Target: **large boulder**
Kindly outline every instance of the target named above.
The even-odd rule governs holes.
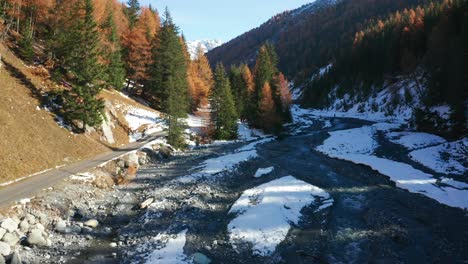
[[[19,222],[17,222],[13,219],[11,218],[7,218],[3,220],[0,226],[1,227],[5,229],[9,232],[14,232],[18,227]]]
[[[29,245],[36,246],[46,246],[47,244],[47,240],[44,238],[43,233],[44,232],[39,229],[33,229],[28,235],[26,240]]]
[[[7,233],[3,236],[2,241],[4,242],[10,245],[10,246],[14,246],[18,243],[20,239],[16,233]]]
[[[125,167],[129,168],[131,166],[139,166],[139,158],[137,153],[135,152],[131,152],[133,153],[129,153],[125,158]]]
[[[66,221],[62,220],[58,220],[55,225],[55,230],[60,233],[66,233],[67,223]]]
[[[10,264],[22,264],[22,262],[19,254],[16,250],[12,255],[10,262]]]
[[[22,232],[27,232],[29,230],[30,226],[27,220],[25,218],[24,220],[20,222],[19,227]]]
[[[10,245],[4,242],[0,242],[0,255],[6,256],[10,255],[11,251],[11,249]]]
[[[114,179],[111,174],[103,171],[97,171],[97,172],[95,175],[96,177],[94,182],[95,186],[101,189],[111,189],[115,184]]]
[[[7,230],[5,229],[0,227],[0,241],[3,237],[5,233],[6,235]]]
[[[6,262],[3,256],[0,254],[0,264],[6,264]]]

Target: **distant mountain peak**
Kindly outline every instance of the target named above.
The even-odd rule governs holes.
[[[201,40],[189,41],[187,42],[188,52],[193,60],[196,56],[198,46],[201,46],[205,53],[223,44],[224,42],[220,40],[215,39],[213,40]]]

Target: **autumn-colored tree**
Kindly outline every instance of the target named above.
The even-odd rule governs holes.
[[[123,86],[125,81],[126,74],[125,67],[122,57],[122,50],[114,15],[115,11],[109,4],[107,10],[108,13],[107,18],[101,26],[102,31],[103,31],[106,37],[105,46],[107,68],[106,73],[106,79],[109,84],[116,89],[120,90]]]
[[[271,87],[269,83],[266,81],[262,89],[262,98],[259,103],[259,117],[261,118],[262,122],[260,125],[261,128],[267,132],[275,132],[281,124],[279,118],[276,113],[276,107],[275,103],[273,99]]]
[[[291,119],[290,107],[292,103],[292,96],[289,88],[289,84],[288,81],[282,73],[280,73],[274,77],[274,82],[273,82],[276,87],[277,96],[279,99],[279,104],[277,104],[277,107],[279,111],[279,113],[284,120],[285,121],[290,121]]]
[[[152,63],[152,44],[156,38],[156,34],[160,27],[160,22],[158,14],[146,8],[142,8],[140,16],[133,27],[129,28],[124,36],[125,54],[126,52],[125,60],[129,79],[134,83],[134,88],[138,88],[139,85],[148,81],[148,75],[149,67]]]
[[[213,74],[209,63],[207,59],[201,46],[197,47],[197,53],[195,59],[190,62],[188,71],[189,81],[190,94],[192,98],[192,109],[196,109],[200,107],[206,107],[208,103],[208,99],[213,82]]]

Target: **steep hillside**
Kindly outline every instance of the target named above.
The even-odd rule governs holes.
[[[156,123],[161,120],[153,120],[143,115],[131,118],[130,112],[143,112],[153,116],[159,116],[159,113],[116,91],[104,90],[100,96],[105,100],[107,120],[100,129],[90,129],[84,134],[73,134],[67,129],[60,126],[60,119],[50,112],[43,103],[48,91],[57,87],[55,83],[50,80],[47,70],[43,67],[27,66],[18,58],[4,44],[0,44],[1,63],[0,74],[1,91],[0,96],[0,165],[0,185],[28,175],[78,161],[108,151],[110,147],[117,147],[128,144],[136,135],[151,127],[147,123]]]
[[[295,10],[285,12],[274,17],[259,27],[252,30],[209,52],[208,57],[214,66],[219,61],[227,65],[244,62],[251,65],[259,47],[267,41],[273,42],[280,59],[280,69],[286,74],[288,78],[297,82],[314,73],[323,65],[327,64],[335,56],[340,52],[341,45],[345,42],[352,43],[355,32],[359,31],[366,20],[373,19],[410,6],[427,2],[423,0],[343,0],[338,1],[330,0],[319,0]]]

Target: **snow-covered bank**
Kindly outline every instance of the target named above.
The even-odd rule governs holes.
[[[391,132],[384,135],[393,143],[398,144],[405,147],[410,150],[413,150],[431,146],[438,145],[447,141],[441,137],[431,134],[419,132]]]
[[[286,176],[279,179],[266,183],[254,188],[246,190],[231,208],[229,212],[237,215],[237,217],[229,223],[228,228],[231,243],[235,244],[239,242],[243,243],[247,242],[252,243],[252,249],[254,254],[262,256],[267,256],[272,254],[275,250],[276,246],[284,240],[292,224],[298,224],[301,216],[300,210],[305,207],[313,203],[321,210],[332,205],[334,201],[327,192],[320,188],[297,179],[292,176]]]
[[[467,175],[467,169],[468,163],[467,159],[468,153],[468,137],[461,140],[453,142],[445,143],[435,146],[413,151],[409,154],[412,159],[417,162],[439,173],[450,174]]]
[[[381,125],[365,126],[360,128],[331,132],[329,138],[324,141],[323,145],[316,147],[317,150],[331,157],[350,161],[355,163],[369,166],[380,173],[389,177],[399,187],[414,193],[420,193],[437,201],[452,207],[468,208],[468,190],[464,190],[456,189],[464,183],[453,181],[454,180],[444,182],[447,186],[437,186],[438,180],[431,175],[418,170],[407,164],[382,158],[376,157],[373,153],[378,146],[375,136],[375,129],[381,129],[386,126]],[[420,156],[428,158],[423,152],[416,152],[416,154],[421,153]],[[427,164],[437,164],[432,161]]]

